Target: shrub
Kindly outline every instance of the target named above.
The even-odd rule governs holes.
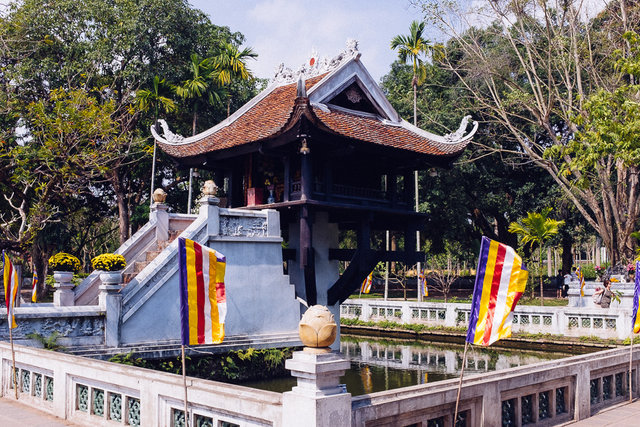
[[[93,269],[97,270],[108,271],[118,271],[124,269],[126,265],[126,260],[122,255],[116,254],[102,254],[95,257],[91,260],[91,264]]]
[[[76,273],[80,271],[81,267],[80,262],[78,258],[70,254],[61,252],[56,254],[49,258],[48,263],[50,268],[54,271],[70,271]]]
[[[596,270],[594,265],[589,263],[590,264],[584,264],[582,267],[582,272],[584,276],[585,280],[595,280],[596,278]]]

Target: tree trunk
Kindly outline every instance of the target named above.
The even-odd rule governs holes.
[[[542,267],[542,245],[540,245],[539,250],[539,272],[540,292],[540,305],[543,306],[543,288]]]
[[[569,273],[573,264],[572,253],[572,249],[573,239],[571,233],[563,233],[561,242],[562,248],[562,274],[564,275]]]
[[[111,172],[110,179],[115,194],[118,208],[119,241],[120,245],[124,244],[129,239],[129,226],[130,220],[126,194],[126,190],[117,168]]]
[[[37,300],[40,301],[47,295],[46,280],[46,276],[48,272],[48,260],[52,251],[45,248],[41,248],[38,244],[33,244],[31,251],[31,256],[33,265],[33,269],[37,275],[38,279],[37,290]]]

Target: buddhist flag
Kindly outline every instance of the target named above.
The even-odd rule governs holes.
[[[424,270],[421,270],[421,271],[418,278],[419,282],[419,286],[422,288],[423,296],[428,296],[427,279]]]
[[[15,301],[19,285],[17,271],[4,251],[2,252],[3,265],[3,271],[4,285],[5,299],[7,311],[7,321],[10,329],[16,328],[15,316],[14,312],[15,308]]]
[[[635,287],[633,305],[633,318],[632,322],[633,326],[633,333],[640,333],[640,316],[639,314],[640,306],[639,302],[640,298],[640,261],[636,261],[635,276]]]
[[[38,277],[35,268],[33,268],[32,288],[32,292],[31,301],[34,303],[38,302],[37,301],[37,289]]]
[[[483,236],[482,240],[471,308],[469,328],[466,341],[473,344],[488,346],[499,339],[511,336],[512,312],[525,289],[528,272],[521,259],[511,247],[489,239]]]
[[[224,325],[227,309],[224,279],[226,266],[226,257],[212,249],[188,239],[179,238],[180,295],[181,304],[182,340],[182,345],[211,344],[218,344],[222,342],[225,336]]]
[[[581,267],[580,265],[577,269],[576,273],[579,281],[580,283],[580,293],[581,297],[584,297],[584,288],[585,284],[584,275],[582,271]]]
[[[373,271],[362,281],[360,292],[363,293],[367,294],[370,292],[372,284],[372,279]]]

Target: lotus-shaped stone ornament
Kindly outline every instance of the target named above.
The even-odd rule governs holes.
[[[299,335],[302,342],[306,347],[317,348],[329,347],[335,340],[337,332],[337,326],[334,317],[326,306],[319,305],[310,306],[304,314],[299,324]]]

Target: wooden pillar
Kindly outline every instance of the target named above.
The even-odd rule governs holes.
[[[306,138],[302,138],[302,146],[300,150],[301,156],[301,200],[307,200],[311,198],[313,182],[313,175],[311,157],[311,151],[309,147]]]
[[[406,264],[410,265],[414,263],[413,258],[409,255],[415,253],[416,249],[416,232],[418,228],[415,221],[411,221],[406,227],[405,231],[405,235],[404,250],[406,254],[407,258]]]
[[[313,221],[311,209],[305,204],[300,211],[300,243],[299,247],[300,253],[300,267],[303,271],[306,299],[308,306],[317,304],[317,296],[315,272],[315,257],[312,244],[312,223]]]
[[[407,204],[412,206],[414,202],[414,178],[413,173],[406,173],[402,176],[404,176],[404,199]]]
[[[333,189],[333,170],[331,160],[324,162],[323,168],[324,172],[324,178],[323,176],[324,184],[325,197],[327,201],[328,200],[332,199]]]
[[[398,200],[397,183],[397,178],[398,178],[397,174],[393,173],[394,174],[387,175],[388,182],[387,183],[387,191],[389,192],[390,196],[391,206],[396,208]]]
[[[291,160],[290,156],[286,156],[283,158],[284,170],[284,186],[283,201],[287,203],[290,199],[291,179]]]

